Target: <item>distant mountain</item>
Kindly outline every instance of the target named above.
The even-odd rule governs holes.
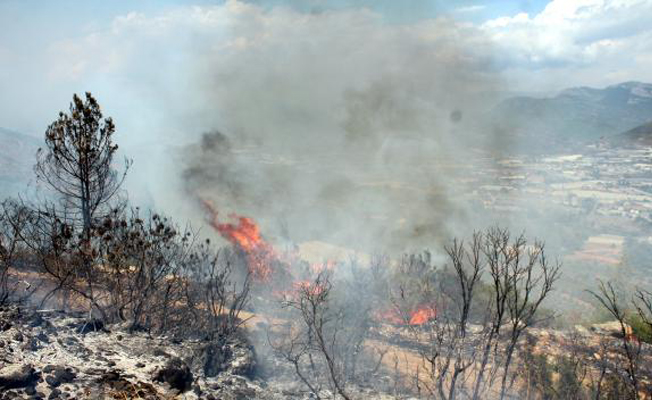
[[[501,102],[493,111],[491,116],[494,132],[505,140],[514,140],[524,146],[557,148],[594,141],[600,138],[618,134],[652,120],[652,84],[636,82],[627,82],[600,89],[584,87],[567,89],[553,97],[537,98],[522,96],[509,98]]]
[[[615,145],[628,146],[652,146],[652,121],[649,122],[615,136],[610,142]]]
[[[4,128],[0,128],[0,199],[9,195],[13,195],[24,189],[24,185],[33,177],[33,166],[35,162],[35,154],[41,143],[34,137],[13,131]]]

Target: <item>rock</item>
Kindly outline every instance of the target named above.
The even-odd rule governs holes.
[[[622,327],[618,321],[612,321],[605,323],[598,324],[594,324],[589,328],[595,332],[601,334],[609,335],[616,338],[622,338]],[[631,329],[629,325],[625,325],[625,330]]]
[[[67,337],[62,341],[60,339],[58,342],[63,345],[68,346],[74,346],[79,345],[79,341],[75,338],[71,336]]]
[[[171,388],[178,390],[180,392],[184,392],[190,389],[193,379],[193,375],[188,366],[180,359],[175,357],[169,360],[164,367],[155,372],[153,379],[158,382],[164,382],[169,384]]]
[[[226,369],[228,360],[232,357],[232,353],[229,347],[225,345],[217,343],[211,343],[199,349],[198,359],[204,374],[207,377],[214,377]]]
[[[253,377],[255,371],[256,365],[256,359],[253,347],[248,346],[245,348],[239,349],[231,362],[230,368],[230,372],[237,375],[248,377]]]
[[[38,342],[35,338],[30,338],[22,345],[22,350],[29,352],[32,352],[37,351],[41,347]]]
[[[158,347],[153,351],[153,355],[156,356],[162,357],[169,358],[172,356],[160,347]]]
[[[28,325],[33,328],[42,326],[47,323],[46,322],[41,315],[37,314],[36,314],[34,318],[30,321]]]
[[[61,391],[58,389],[54,388],[50,393],[50,394],[48,397],[49,400],[51,400],[59,398],[61,394]]]
[[[82,323],[78,324],[75,330],[77,333],[84,334],[91,332],[100,331],[104,330],[104,324],[102,320],[96,319],[91,319],[90,321],[86,321]]]
[[[60,382],[65,383],[69,383],[73,382],[76,377],[76,373],[70,368],[58,367],[54,370],[54,375]]]
[[[18,342],[22,342],[24,339],[24,337],[22,333],[20,332],[16,332],[13,337],[14,340]]]
[[[45,379],[46,383],[51,387],[57,388],[56,387],[60,386],[61,383],[58,381],[52,376],[47,376]]]
[[[136,369],[137,368],[141,368],[145,367],[145,364],[141,362],[139,362],[135,364]]]
[[[36,340],[37,339],[42,342],[48,344],[50,343],[50,341],[47,335],[46,335],[42,332],[41,332],[36,336]]]
[[[119,372],[113,370],[104,374],[101,379],[103,381],[118,381],[120,378],[120,376]]]
[[[11,364],[0,369],[0,387],[5,389],[26,387],[31,386],[35,383],[38,377],[34,369],[31,365]]]
[[[76,377],[76,373],[70,368],[65,368],[60,366],[56,366],[50,369],[52,374],[47,376],[45,379],[46,383],[52,387],[57,387],[64,383],[71,383]]]

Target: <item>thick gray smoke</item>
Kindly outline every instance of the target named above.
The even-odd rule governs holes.
[[[238,21],[229,33],[231,46],[205,54],[196,77],[202,80],[209,116],[201,139],[181,152],[182,180],[187,199],[193,200],[195,195],[212,200],[224,219],[231,212],[255,218],[269,237],[297,242],[321,241],[361,251],[394,251],[434,246],[439,239],[447,238],[465,222],[465,207],[459,202],[457,164],[483,145],[477,121],[487,104],[487,95],[498,83],[490,72],[490,59],[483,38],[445,18],[410,26],[389,26],[367,11],[347,11],[308,15],[286,10],[266,12],[250,8],[259,18]]]

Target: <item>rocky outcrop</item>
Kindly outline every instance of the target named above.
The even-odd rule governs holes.
[[[191,387],[193,380],[193,375],[188,365],[178,358],[176,357],[171,359],[160,369],[156,371],[153,377],[154,381],[166,383],[173,389],[182,392],[188,391]]]
[[[2,389],[23,388],[32,386],[37,382],[38,377],[34,369],[31,365],[9,364],[0,369],[0,388]]]
[[[53,311],[38,311],[13,307],[0,307],[0,400],[20,398],[44,399],[63,399],[67,398],[86,399],[111,398],[171,399],[178,398],[190,399],[283,398],[266,392],[252,374],[255,366],[253,349],[243,335],[224,341],[210,342],[202,340],[174,340],[164,337],[153,337],[144,332],[129,332],[128,327],[106,326],[98,321],[87,322],[86,315]]]

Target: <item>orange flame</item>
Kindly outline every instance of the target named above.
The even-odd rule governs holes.
[[[410,317],[409,324],[412,325],[421,325],[426,323],[432,319],[436,318],[436,313],[433,307],[419,307],[416,311],[412,312]]]
[[[227,223],[220,223],[218,219],[218,213],[211,203],[202,200],[205,209],[208,211],[210,218],[208,222],[215,229],[219,232],[221,236],[243,251],[247,258],[249,270],[255,280],[263,282],[269,281],[272,273],[272,264],[277,258],[274,248],[262,238],[258,225],[250,218],[232,214],[230,217],[237,220],[237,224]]]
[[[396,306],[382,311],[376,312],[375,317],[377,321],[394,325],[407,325],[416,326],[425,324],[436,317],[436,311],[434,307],[430,306],[418,306],[415,310],[405,314],[401,313]]]

